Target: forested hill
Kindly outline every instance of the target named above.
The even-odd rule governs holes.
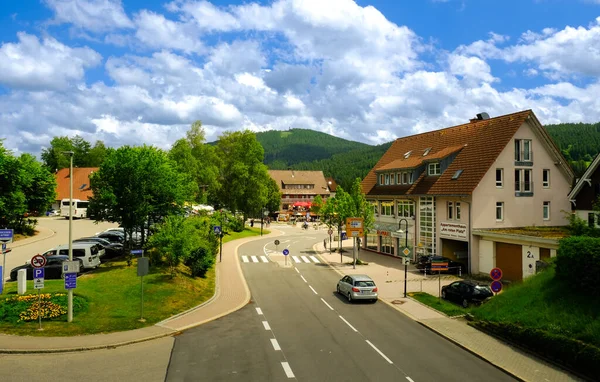
[[[600,151],[600,122],[594,124],[582,123],[569,123],[549,125],[544,125],[548,132],[571,165],[576,175],[581,176],[589,164]]]
[[[302,162],[308,162],[330,158],[336,154],[350,151],[361,148],[372,147],[363,143],[351,141],[340,138],[324,133],[307,129],[291,129],[286,131],[269,131],[256,134],[257,139],[263,146],[265,153],[265,164],[274,169],[286,169]]]

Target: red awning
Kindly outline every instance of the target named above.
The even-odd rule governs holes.
[[[293,205],[295,207],[306,207],[310,208],[312,204],[313,203],[309,202],[297,201],[298,202],[294,202]]]

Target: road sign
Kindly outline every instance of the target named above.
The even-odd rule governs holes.
[[[2,252],[4,253],[6,250],[7,245],[6,243],[2,243]]]
[[[62,272],[63,274],[70,273],[79,273],[80,271],[80,261],[78,260],[68,261],[68,260],[62,262]]]
[[[64,276],[64,285],[65,289],[75,289],[77,285],[76,286],[77,274],[75,273],[65,273]]]
[[[363,218],[357,218],[353,217],[355,218],[347,218],[346,221],[346,230],[348,234],[352,237],[357,237],[362,236],[364,235],[363,230]]]
[[[220,235],[222,231],[221,228],[221,226],[214,226],[213,229],[214,234],[216,235]]]
[[[44,278],[45,276],[45,269],[43,268],[36,268],[34,269],[33,270],[33,278]]]
[[[289,256],[289,250],[288,249],[284,249],[283,251],[283,255],[287,256],[288,254]]]
[[[410,256],[411,253],[410,248],[406,247],[402,250],[402,254],[403,252],[404,256],[408,256],[406,257]]]
[[[274,243],[277,247],[280,243],[280,241],[279,240],[275,240]]]
[[[34,289],[43,289],[44,287],[44,278],[34,278]]]
[[[13,237],[13,229],[0,229],[0,242],[7,243],[12,243]]]
[[[41,268],[45,266],[46,264],[46,258],[43,256],[38,254],[38,255],[33,256],[31,260],[31,265],[35,268]]]
[[[333,230],[332,229],[328,229],[327,233],[329,233],[327,234],[331,236],[333,234]]]
[[[137,275],[140,276],[144,276],[148,274],[149,270],[149,260],[147,257],[143,257],[138,259],[137,268]]]
[[[403,257],[403,265],[409,265],[410,263],[410,257]]]
[[[502,289],[502,285],[501,281],[497,280],[496,280],[491,283],[490,287],[494,293],[499,293]]]
[[[343,240],[347,240],[348,237],[347,236],[346,232],[342,231],[341,234],[341,239]]]
[[[495,281],[497,281],[501,279],[503,275],[503,273],[501,269],[499,268],[493,268],[490,272],[490,277]]]
[[[134,249],[136,250],[132,250],[129,252],[133,255],[143,255],[143,250],[141,249]]]
[[[432,262],[431,265],[431,270],[434,271],[448,271],[448,263],[446,262]]]

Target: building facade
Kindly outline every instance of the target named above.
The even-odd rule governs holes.
[[[568,196],[573,175],[572,171],[553,142],[531,110],[489,119],[483,112],[466,124],[403,138],[397,139],[363,181],[363,188],[375,211],[374,229],[367,233],[363,245],[368,249],[398,257],[407,246],[415,259],[420,255],[439,255],[461,262],[470,273],[486,273],[496,266],[504,266],[506,279],[520,280],[530,274],[530,265],[547,253],[554,254],[557,246],[556,240],[550,242],[522,239],[534,249],[527,249],[514,238],[508,238],[498,231],[519,227],[546,227],[563,226],[569,223],[564,212],[570,210]]]
[[[93,194],[91,187],[90,176],[100,168],[95,167],[90,168],[73,168],[73,199],[78,199],[86,202]],[[60,209],[60,200],[69,198],[70,193],[69,168],[64,168],[57,171],[55,174],[57,185],[57,196],[55,201],[52,206],[53,209]]]
[[[325,201],[330,195],[328,184],[322,171],[307,171],[285,170],[269,170],[269,175],[275,180],[279,187],[281,194],[281,201],[278,214],[282,219],[279,220],[286,220],[295,215],[304,217],[309,210],[315,197],[319,194]]]

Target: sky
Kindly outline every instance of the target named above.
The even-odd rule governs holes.
[[[38,155],[55,136],[81,136],[92,143],[100,140],[109,146],[148,144],[167,149],[188,130],[193,121],[201,119],[209,142],[226,131],[307,128],[370,144],[384,143],[400,137],[465,123],[482,111],[493,117],[531,108],[543,124],[600,121],[600,0],[228,0],[19,0],[0,0],[0,140],[17,155],[26,152]]]

